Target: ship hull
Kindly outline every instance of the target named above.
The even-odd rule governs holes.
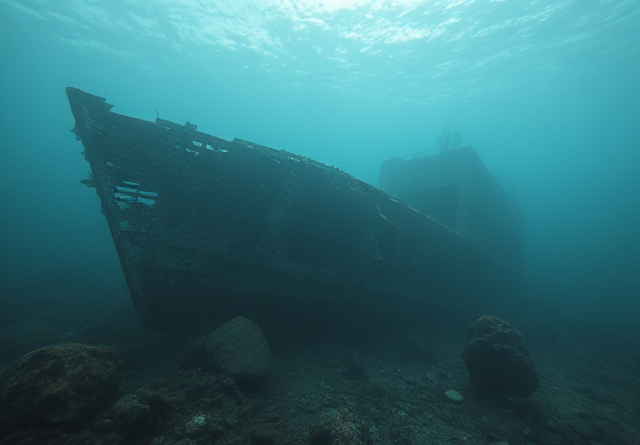
[[[347,174],[304,157],[240,140],[227,141],[196,131],[191,125],[183,126],[164,121],[150,122],[114,113],[104,99],[73,88],[66,89],[75,121],[74,133],[81,140],[92,171],[91,183],[99,195],[134,304],[148,328],[159,331],[190,332],[212,328],[234,315],[246,315],[267,325],[300,327],[345,322],[384,323],[387,317],[401,319],[434,312],[438,308],[483,308],[514,297],[518,284],[491,256],[460,235],[378,189]]]

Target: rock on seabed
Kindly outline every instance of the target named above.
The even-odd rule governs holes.
[[[118,349],[107,347],[96,347],[75,343],[56,346],[49,346],[30,352],[22,358],[0,378],[0,437],[28,427],[45,428],[67,428],[77,427],[92,419],[114,394],[120,381],[121,373],[120,355]]]
[[[260,380],[266,377],[270,369],[271,363],[271,352],[266,340],[260,328],[250,320],[242,316],[238,316],[225,323],[213,332],[195,339],[188,344],[184,352],[184,362],[187,367],[203,367],[217,371],[221,371],[240,381],[253,381]]]
[[[467,339],[462,348],[463,358],[469,373],[469,382],[474,389],[497,394],[505,394],[528,397],[539,387],[539,378],[534,366],[534,360],[519,332],[505,321],[489,316],[483,316],[467,327]]]

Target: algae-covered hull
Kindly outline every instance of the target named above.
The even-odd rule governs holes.
[[[114,113],[104,99],[73,88],[66,89],[75,121],[74,132],[85,148],[84,154],[91,167],[92,178],[83,182],[97,189],[135,306],[147,326],[152,330],[187,332],[197,326],[212,327],[234,315],[247,315],[264,323],[304,325],[310,320],[332,323],[338,318],[375,314],[378,321],[387,314],[415,314],[417,309],[441,307],[478,307],[512,296],[517,284],[486,252],[441,224],[352,176],[304,157],[236,139],[231,142],[196,131],[192,124],[183,126],[159,119],[150,122]]]

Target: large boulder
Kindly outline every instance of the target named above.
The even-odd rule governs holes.
[[[106,404],[116,391],[121,375],[121,365],[118,350],[110,347],[96,347],[79,344],[66,344],[57,346],[49,346],[30,352],[4,373],[0,379],[0,437],[28,427],[45,428],[69,428],[80,426],[91,419]]]
[[[490,316],[483,316],[467,327],[467,339],[462,348],[463,358],[469,373],[470,384],[475,389],[497,394],[507,394],[521,396],[529,396],[539,387],[539,377],[534,368],[534,361],[519,332],[504,321]]]
[[[184,360],[188,367],[197,366],[222,371],[240,381],[252,381],[259,380],[267,376],[271,363],[271,352],[266,340],[260,328],[247,318],[239,316],[225,323],[212,333],[197,338],[191,341],[185,349]]]

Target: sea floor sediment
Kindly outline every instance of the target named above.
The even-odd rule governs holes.
[[[7,371],[23,355],[42,346],[76,343],[117,347],[121,353],[123,374],[117,391],[110,402],[91,420],[78,427],[58,429],[34,426],[0,439],[0,444],[16,443],[83,444],[270,444],[525,444],[611,444],[630,445],[640,443],[639,415],[640,355],[639,339],[630,333],[612,327],[576,322],[534,304],[526,314],[512,314],[507,320],[521,332],[535,360],[542,384],[531,398],[485,395],[471,388],[461,351],[467,320],[451,320],[410,335],[386,335],[379,338],[337,338],[328,331],[302,338],[265,334],[272,353],[272,367],[267,379],[248,386],[220,372],[184,366],[183,351],[191,337],[150,332],[143,326],[126,294],[91,299],[84,295],[71,295],[51,301],[44,293],[27,301],[24,294],[10,293],[2,296],[3,315],[0,330],[0,370]],[[449,390],[459,391],[464,401],[453,401],[445,393]]]

